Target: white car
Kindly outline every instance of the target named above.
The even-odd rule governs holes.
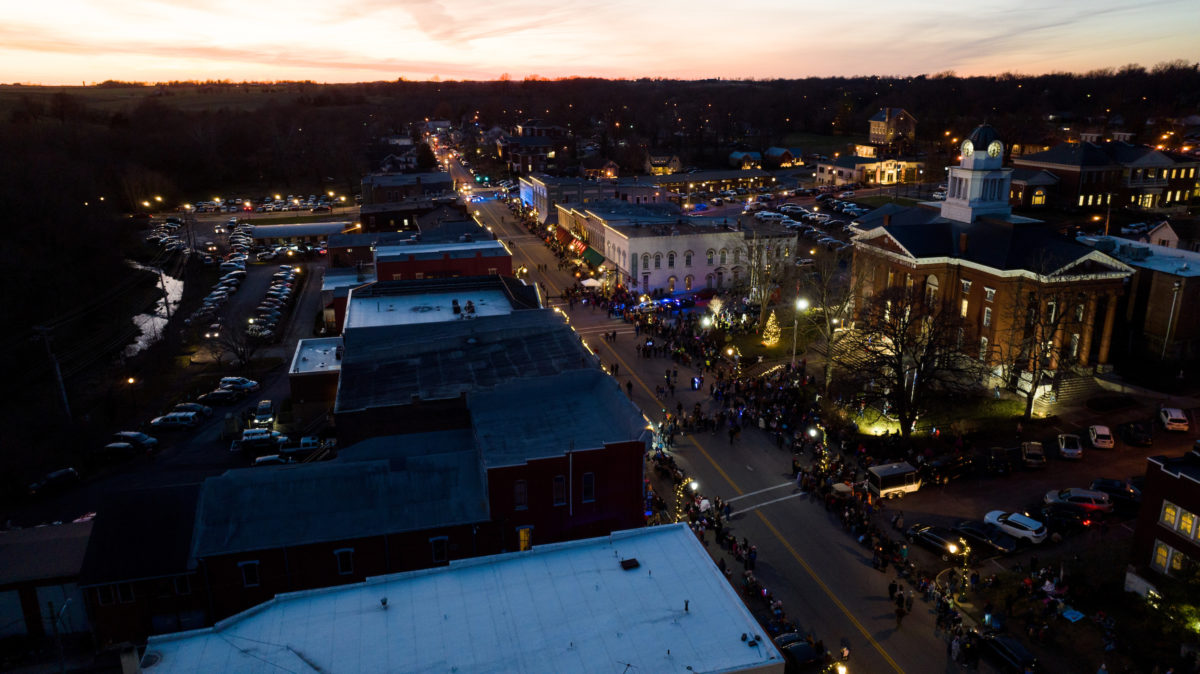
[[[1189,430],[1190,425],[1187,417],[1181,409],[1164,407],[1160,409],[1160,421],[1164,429],[1170,431],[1181,431],[1185,432]]]
[[[1067,459],[1081,459],[1083,455],[1081,443],[1079,436],[1072,434],[1060,434],[1057,438],[1060,458]]]
[[[1005,532],[1019,540],[1023,540],[1034,544],[1041,543],[1046,538],[1047,532],[1046,528],[1043,524],[1020,513],[997,511],[988,512],[983,520],[987,523],[993,524],[999,527]]]
[[[219,383],[219,388],[241,391],[255,391],[259,390],[260,386],[258,382],[242,377],[223,377]]]
[[[1115,444],[1113,436],[1109,428],[1104,425],[1092,425],[1089,429],[1089,436],[1091,444],[1094,448],[1103,449],[1110,449],[1114,448]]]

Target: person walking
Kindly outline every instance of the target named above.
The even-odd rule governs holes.
[[[893,579],[889,584],[887,588],[888,589],[889,601],[894,601],[896,595],[899,588],[898,583]]]
[[[904,603],[904,608],[906,613],[911,612],[914,604],[914,597],[913,593],[910,589],[905,596]]]
[[[899,630],[901,626],[905,613],[904,609],[901,607],[897,607],[895,610],[896,624],[896,629]]]

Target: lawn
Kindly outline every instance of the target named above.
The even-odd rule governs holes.
[[[832,157],[836,153],[846,153],[853,144],[866,144],[869,138],[861,135],[853,136],[839,136],[801,132],[796,132],[787,135],[783,143],[784,148],[799,147],[806,155],[815,154],[821,154]]]

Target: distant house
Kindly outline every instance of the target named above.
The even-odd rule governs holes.
[[[761,153],[757,152],[733,151],[729,156],[729,163],[731,167],[744,170],[753,169],[762,169],[762,157]]]
[[[768,168],[786,168],[794,166],[797,162],[797,158],[790,149],[779,147],[769,147],[764,154],[764,162]]]
[[[1015,206],[1034,207],[1042,207],[1046,206],[1049,194],[1056,189],[1059,178],[1049,171],[1038,169],[1019,168],[1013,170],[1010,195],[1010,203]]]
[[[904,109],[885,107],[869,119],[869,129],[870,143],[876,145],[894,145],[913,142],[915,138],[916,119]]]
[[[920,182],[923,174],[924,162],[908,159],[886,159],[848,155],[832,159],[818,160],[816,172],[816,183],[827,185],[841,185],[855,183],[866,185],[891,185],[901,183]]]
[[[619,177],[619,165],[613,161],[597,155],[597,156],[586,157],[580,161],[580,173],[582,177],[590,179],[614,179]]]
[[[670,153],[648,152],[645,159],[644,172],[649,175],[668,175],[679,172],[682,165],[678,156]]]
[[[541,120],[534,119],[525,121],[515,126],[513,134],[503,136],[496,141],[498,154],[506,163],[510,172],[519,175],[558,169],[568,162],[574,154],[574,140],[566,128],[546,123]]]
[[[383,158],[380,163],[379,170],[385,173],[396,173],[414,170],[417,166],[417,154],[415,146],[410,145],[406,149],[400,150],[390,153]]]

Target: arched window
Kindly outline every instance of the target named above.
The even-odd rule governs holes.
[[[740,263],[741,259],[741,249],[734,249],[734,253],[733,255],[735,264]]]
[[[654,269],[661,269],[662,259],[662,254],[655,254],[654,259]]]
[[[925,286],[926,301],[928,305],[933,305],[936,301],[939,288],[939,282],[936,276],[931,274],[926,277]]]
[[[684,263],[686,267],[692,266],[692,262],[693,254],[691,251],[686,251],[684,257]]]
[[[719,260],[721,265],[725,265],[727,262],[727,250],[721,249],[719,256]]]
[[[643,254],[642,259],[642,268],[647,270],[650,266],[650,259],[649,254]]]
[[[675,268],[675,257],[676,257],[674,252],[668,252],[667,262],[668,268]]]
[[[712,266],[714,262],[714,258],[715,254],[714,250],[710,249],[706,251],[706,259],[707,265]]]

